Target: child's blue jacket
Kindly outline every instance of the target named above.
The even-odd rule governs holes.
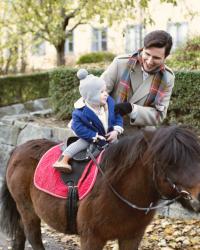
[[[72,128],[74,132],[75,132],[77,136],[89,142],[92,142],[97,133],[100,135],[105,136],[106,134],[105,130],[102,123],[98,117],[89,107],[85,106],[84,107],[77,109],[74,110],[72,114]],[[122,117],[118,114],[115,114],[114,109],[115,103],[113,98],[109,96],[107,100],[108,108],[108,132],[112,131],[114,126],[119,126],[123,127],[123,121]]]

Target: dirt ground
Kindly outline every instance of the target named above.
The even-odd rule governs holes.
[[[140,247],[139,250],[200,250],[200,221],[195,219],[189,220],[184,220],[167,218],[160,216],[156,216],[152,223],[148,226]],[[43,240],[46,250],[80,250],[80,244],[79,237],[74,235],[66,235],[58,233],[47,226],[48,225],[43,224],[42,229]],[[12,249],[10,246],[10,241],[2,234],[0,234],[0,250],[5,250]],[[104,249],[105,250],[118,250],[116,242],[108,242]],[[31,246],[27,242],[26,246],[26,250],[32,250]]]

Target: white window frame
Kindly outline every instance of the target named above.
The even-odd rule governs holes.
[[[67,54],[74,53],[74,31],[70,32],[66,37],[65,44],[65,48],[64,52],[65,50],[65,55]]]
[[[40,41],[42,42],[38,42],[34,44],[33,43],[32,50],[32,54],[35,56],[45,56],[46,54],[46,42],[44,41]],[[37,41],[37,34],[34,39],[33,40],[33,41]]]
[[[167,30],[171,35],[173,39],[173,50],[179,47],[184,44],[187,40],[188,36],[188,23],[186,22],[178,22],[172,23],[174,22],[168,22],[167,26]]]
[[[106,28],[100,28],[102,29],[94,28],[93,26],[92,31],[92,42],[91,49],[93,52],[102,51],[107,51],[108,48],[107,47],[108,29]],[[105,37],[103,37],[103,32],[105,32]],[[103,44],[103,42],[105,44],[105,48]]]
[[[146,32],[144,26],[141,24],[138,24],[134,25],[127,25],[125,33],[125,49],[126,53],[132,53],[140,48],[144,47],[143,46],[143,42],[144,38]]]

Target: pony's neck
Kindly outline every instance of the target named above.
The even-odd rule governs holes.
[[[117,186],[122,188],[118,189],[123,195],[125,197],[133,203],[139,206],[144,207],[148,207],[152,201],[153,202],[155,203],[159,200],[159,196],[155,188],[155,186],[153,180],[153,173],[152,169],[148,166],[144,166],[140,165],[134,167],[127,170],[127,174],[122,178],[121,178],[120,182]]]

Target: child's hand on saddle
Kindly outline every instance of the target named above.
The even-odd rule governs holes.
[[[106,134],[107,141],[111,143],[117,140],[118,132],[114,130]]]
[[[105,140],[106,142],[106,138],[104,136],[98,135],[97,137],[97,141],[98,139],[101,140]]]
[[[105,137],[100,135],[99,136],[98,134],[97,139],[95,142],[98,146],[103,147],[108,143]]]

